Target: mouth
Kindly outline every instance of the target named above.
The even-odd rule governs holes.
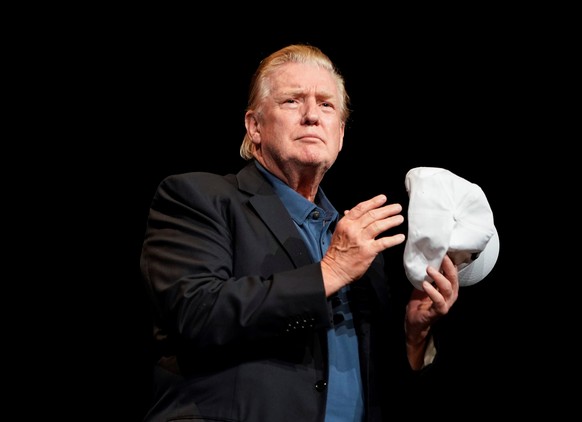
[[[323,142],[323,139],[315,135],[305,135],[298,138],[297,139],[297,140],[305,142]]]

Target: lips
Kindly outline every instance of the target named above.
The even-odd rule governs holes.
[[[302,141],[306,141],[317,142],[315,141],[323,142],[323,139],[320,137],[316,135],[304,135],[297,138],[297,139]]]

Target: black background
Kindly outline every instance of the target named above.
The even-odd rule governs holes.
[[[522,413],[531,397],[537,397],[539,371],[531,372],[531,362],[538,364],[537,341],[531,337],[532,326],[541,326],[536,312],[524,321],[524,307],[530,307],[537,278],[515,271],[515,263],[524,260],[536,245],[523,240],[530,227],[523,217],[537,187],[531,175],[533,140],[548,129],[538,110],[541,95],[548,88],[537,83],[543,75],[539,50],[547,54],[544,31],[487,19],[426,26],[412,19],[391,29],[364,23],[364,30],[313,27],[308,30],[281,23],[280,28],[255,27],[254,22],[244,22],[235,28],[222,24],[206,30],[182,19],[158,17],[151,11],[145,21],[136,16],[111,27],[105,24],[86,34],[63,51],[75,67],[63,75],[73,89],[70,98],[72,127],[80,146],[69,152],[76,156],[74,171],[77,181],[68,188],[79,196],[71,220],[90,211],[91,221],[76,232],[84,245],[79,263],[93,302],[87,327],[74,329],[81,340],[72,362],[84,369],[74,374],[73,391],[84,382],[99,384],[98,404],[90,404],[94,412],[140,420],[149,387],[149,323],[144,291],[139,274],[139,256],[149,204],[158,183],[167,175],[189,171],[236,172],[244,163],[238,153],[244,133],[244,115],[249,81],[261,58],[290,43],[309,43],[320,47],[334,61],[345,78],[353,112],[346,131],[343,151],[321,185],[339,211],[379,193],[386,193],[391,202],[405,202],[404,176],[410,168],[421,166],[443,167],[483,187],[493,211],[502,249],[495,269],[483,282],[463,289],[446,322],[447,355],[444,372],[435,384],[418,393],[417,414],[463,415],[467,407],[489,414],[500,412]],[[387,258],[400,266],[401,247],[388,253]],[[73,312],[87,312],[85,301],[73,301]]]

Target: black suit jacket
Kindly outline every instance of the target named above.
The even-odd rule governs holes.
[[[154,397],[147,421],[209,420],[213,421],[284,422],[324,421],[327,369],[326,331],[333,325],[330,308],[324,292],[320,263],[314,262],[286,210],[270,185],[251,162],[237,174],[223,176],[207,173],[192,173],[170,176],[160,184],[151,204],[141,261],[141,269],[152,298],[155,327]],[[361,371],[364,381],[367,417],[369,421],[382,421],[381,410],[388,387],[407,373],[401,316],[393,316],[384,268],[383,255],[379,255],[365,276],[351,285],[352,309],[360,342]],[[386,362],[392,362],[403,371],[389,372]]]

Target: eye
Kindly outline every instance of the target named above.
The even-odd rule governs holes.
[[[321,110],[327,113],[330,113],[335,112],[336,108],[334,104],[335,103],[323,101],[320,105]]]

